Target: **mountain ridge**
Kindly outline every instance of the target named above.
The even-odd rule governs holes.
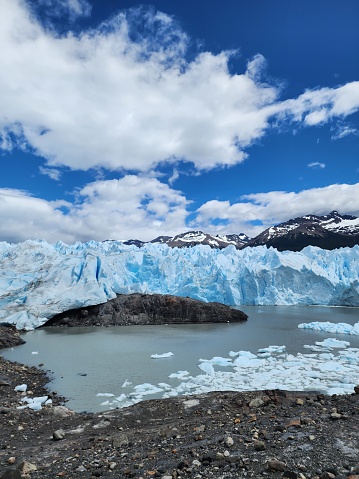
[[[299,251],[308,246],[315,246],[329,250],[345,247],[352,247],[359,243],[359,217],[346,214],[342,215],[335,210],[326,215],[320,216],[311,214],[291,219],[268,228],[254,238],[250,238],[243,233],[237,234],[212,235],[201,231],[189,231],[173,236],[160,236],[148,242],[135,239],[123,241],[124,244],[142,247],[147,243],[158,244],[166,244],[170,247],[176,247],[180,248],[201,245],[207,245],[214,249],[222,249],[230,245],[234,246],[238,249],[263,245],[269,247],[273,247],[280,251]]]

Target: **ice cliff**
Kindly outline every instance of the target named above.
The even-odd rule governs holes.
[[[78,243],[71,245],[61,243],[51,244],[38,240],[16,244],[0,243],[0,322],[14,324],[20,329],[32,329],[41,325],[54,315],[69,309],[102,303],[121,293],[154,293],[187,296],[206,301],[217,301],[231,305],[289,305],[294,304],[359,306],[359,246],[329,251],[309,246],[300,252],[280,251],[262,246],[237,251],[232,245],[223,250],[216,250],[206,246],[179,249],[157,244],[147,244],[142,248],[127,246],[117,241]]]

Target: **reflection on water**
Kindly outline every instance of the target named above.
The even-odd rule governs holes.
[[[300,322],[319,321],[344,322],[352,324],[359,320],[359,310],[354,308],[340,308],[289,306],[244,306],[240,307],[249,317],[247,322],[236,324],[169,325],[159,326],[143,326],[64,328],[48,327],[23,334],[26,344],[4,352],[4,356],[10,359],[33,365],[43,363],[45,368],[54,372],[51,388],[69,399],[68,406],[78,411],[86,410],[91,411],[102,410],[99,404],[98,392],[114,392],[121,395],[121,385],[127,380],[133,384],[165,382],[176,385],[178,381],[167,378],[170,374],[179,370],[188,370],[192,376],[202,372],[197,368],[198,358],[209,359],[215,356],[227,357],[229,351],[249,350],[255,354],[258,349],[272,345],[286,345],[288,353],[304,352],[303,346],[334,335],[313,331],[296,329]],[[154,360],[149,357],[153,354],[171,352],[175,355],[165,359]],[[352,347],[359,347],[359,337],[343,336],[339,339],[350,341]]]

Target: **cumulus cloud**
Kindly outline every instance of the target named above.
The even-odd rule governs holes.
[[[216,54],[202,51],[189,61],[187,54],[189,39],[172,17],[152,9],[139,8],[123,12],[91,31],[61,35],[42,25],[24,0],[3,0],[0,5],[0,71],[0,149],[18,148],[27,149],[46,159],[48,166],[84,170],[103,167],[112,170],[150,171],[163,161],[176,163],[180,160],[191,161],[197,170],[206,170],[220,166],[230,166],[242,162],[247,156],[246,149],[266,133],[273,120],[298,123],[304,126],[312,126],[348,116],[359,109],[359,82],[353,82],[333,89],[327,88],[307,91],[297,98],[279,101],[280,87],[261,82],[266,61],[260,53],[248,62],[247,69],[243,73],[231,74],[227,66],[234,52],[226,51]],[[87,15],[89,6],[85,0],[41,0],[42,4],[57,5],[58,12],[66,10],[73,15]]]
[[[333,210],[348,214],[359,216],[359,183],[351,185],[345,184],[336,184],[321,188],[317,188],[296,192],[277,191],[245,195],[241,197],[239,202],[232,204],[228,201],[222,201],[212,200],[202,205],[197,212],[196,224],[207,230],[218,232],[226,231],[235,232],[244,232],[251,236],[255,236],[268,227],[295,217],[311,214],[323,215]],[[213,226],[217,219],[228,220],[226,226]]]
[[[312,162],[308,164],[309,169],[310,168],[317,169],[323,169],[327,166],[326,165],[325,163],[317,162]]]
[[[211,233],[245,233],[253,237],[268,227],[295,217],[310,214],[326,214],[332,210],[359,216],[359,183],[353,185],[341,184],[296,192],[277,191],[242,196],[238,203],[214,200],[206,202],[196,212],[191,212],[189,202],[182,192],[173,189],[155,178],[128,175],[119,180],[97,181],[89,184],[77,192],[76,198],[72,202],[64,201],[48,201],[30,196],[27,192],[11,189],[0,189],[0,216],[2,226],[0,236],[0,241],[16,242],[39,238],[52,242],[60,240],[69,243],[80,241],[114,239],[131,239],[150,240],[162,234],[174,235],[195,228]],[[195,215],[195,220],[189,221]]]
[[[78,241],[137,238],[149,241],[164,231],[174,235],[183,231],[188,213],[186,209],[188,202],[181,192],[172,189],[155,178],[128,175],[119,180],[98,181],[87,185],[77,192],[74,202],[60,201],[48,201],[33,197],[24,191],[11,189],[0,189],[0,215],[2,227],[0,241],[16,242],[38,238],[53,242],[61,240],[69,244]]]

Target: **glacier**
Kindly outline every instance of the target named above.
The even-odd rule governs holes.
[[[71,309],[103,303],[119,294],[142,293],[153,293],[186,296],[208,302],[216,301],[231,305],[301,305],[359,306],[359,246],[328,251],[309,246],[300,252],[282,251],[262,246],[237,251],[233,245],[221,250],[212,249],[208,246],[198,246],[190,248],[173,248],[159,244],[147,244],[140,248],[117,241],[77,243],[69,246],[61,242],[50,244],[42,240],[29,240],[18,244],[0,243],[0,323],[13,324],[19,329],[30,330],[40,326],[56,314]]]

